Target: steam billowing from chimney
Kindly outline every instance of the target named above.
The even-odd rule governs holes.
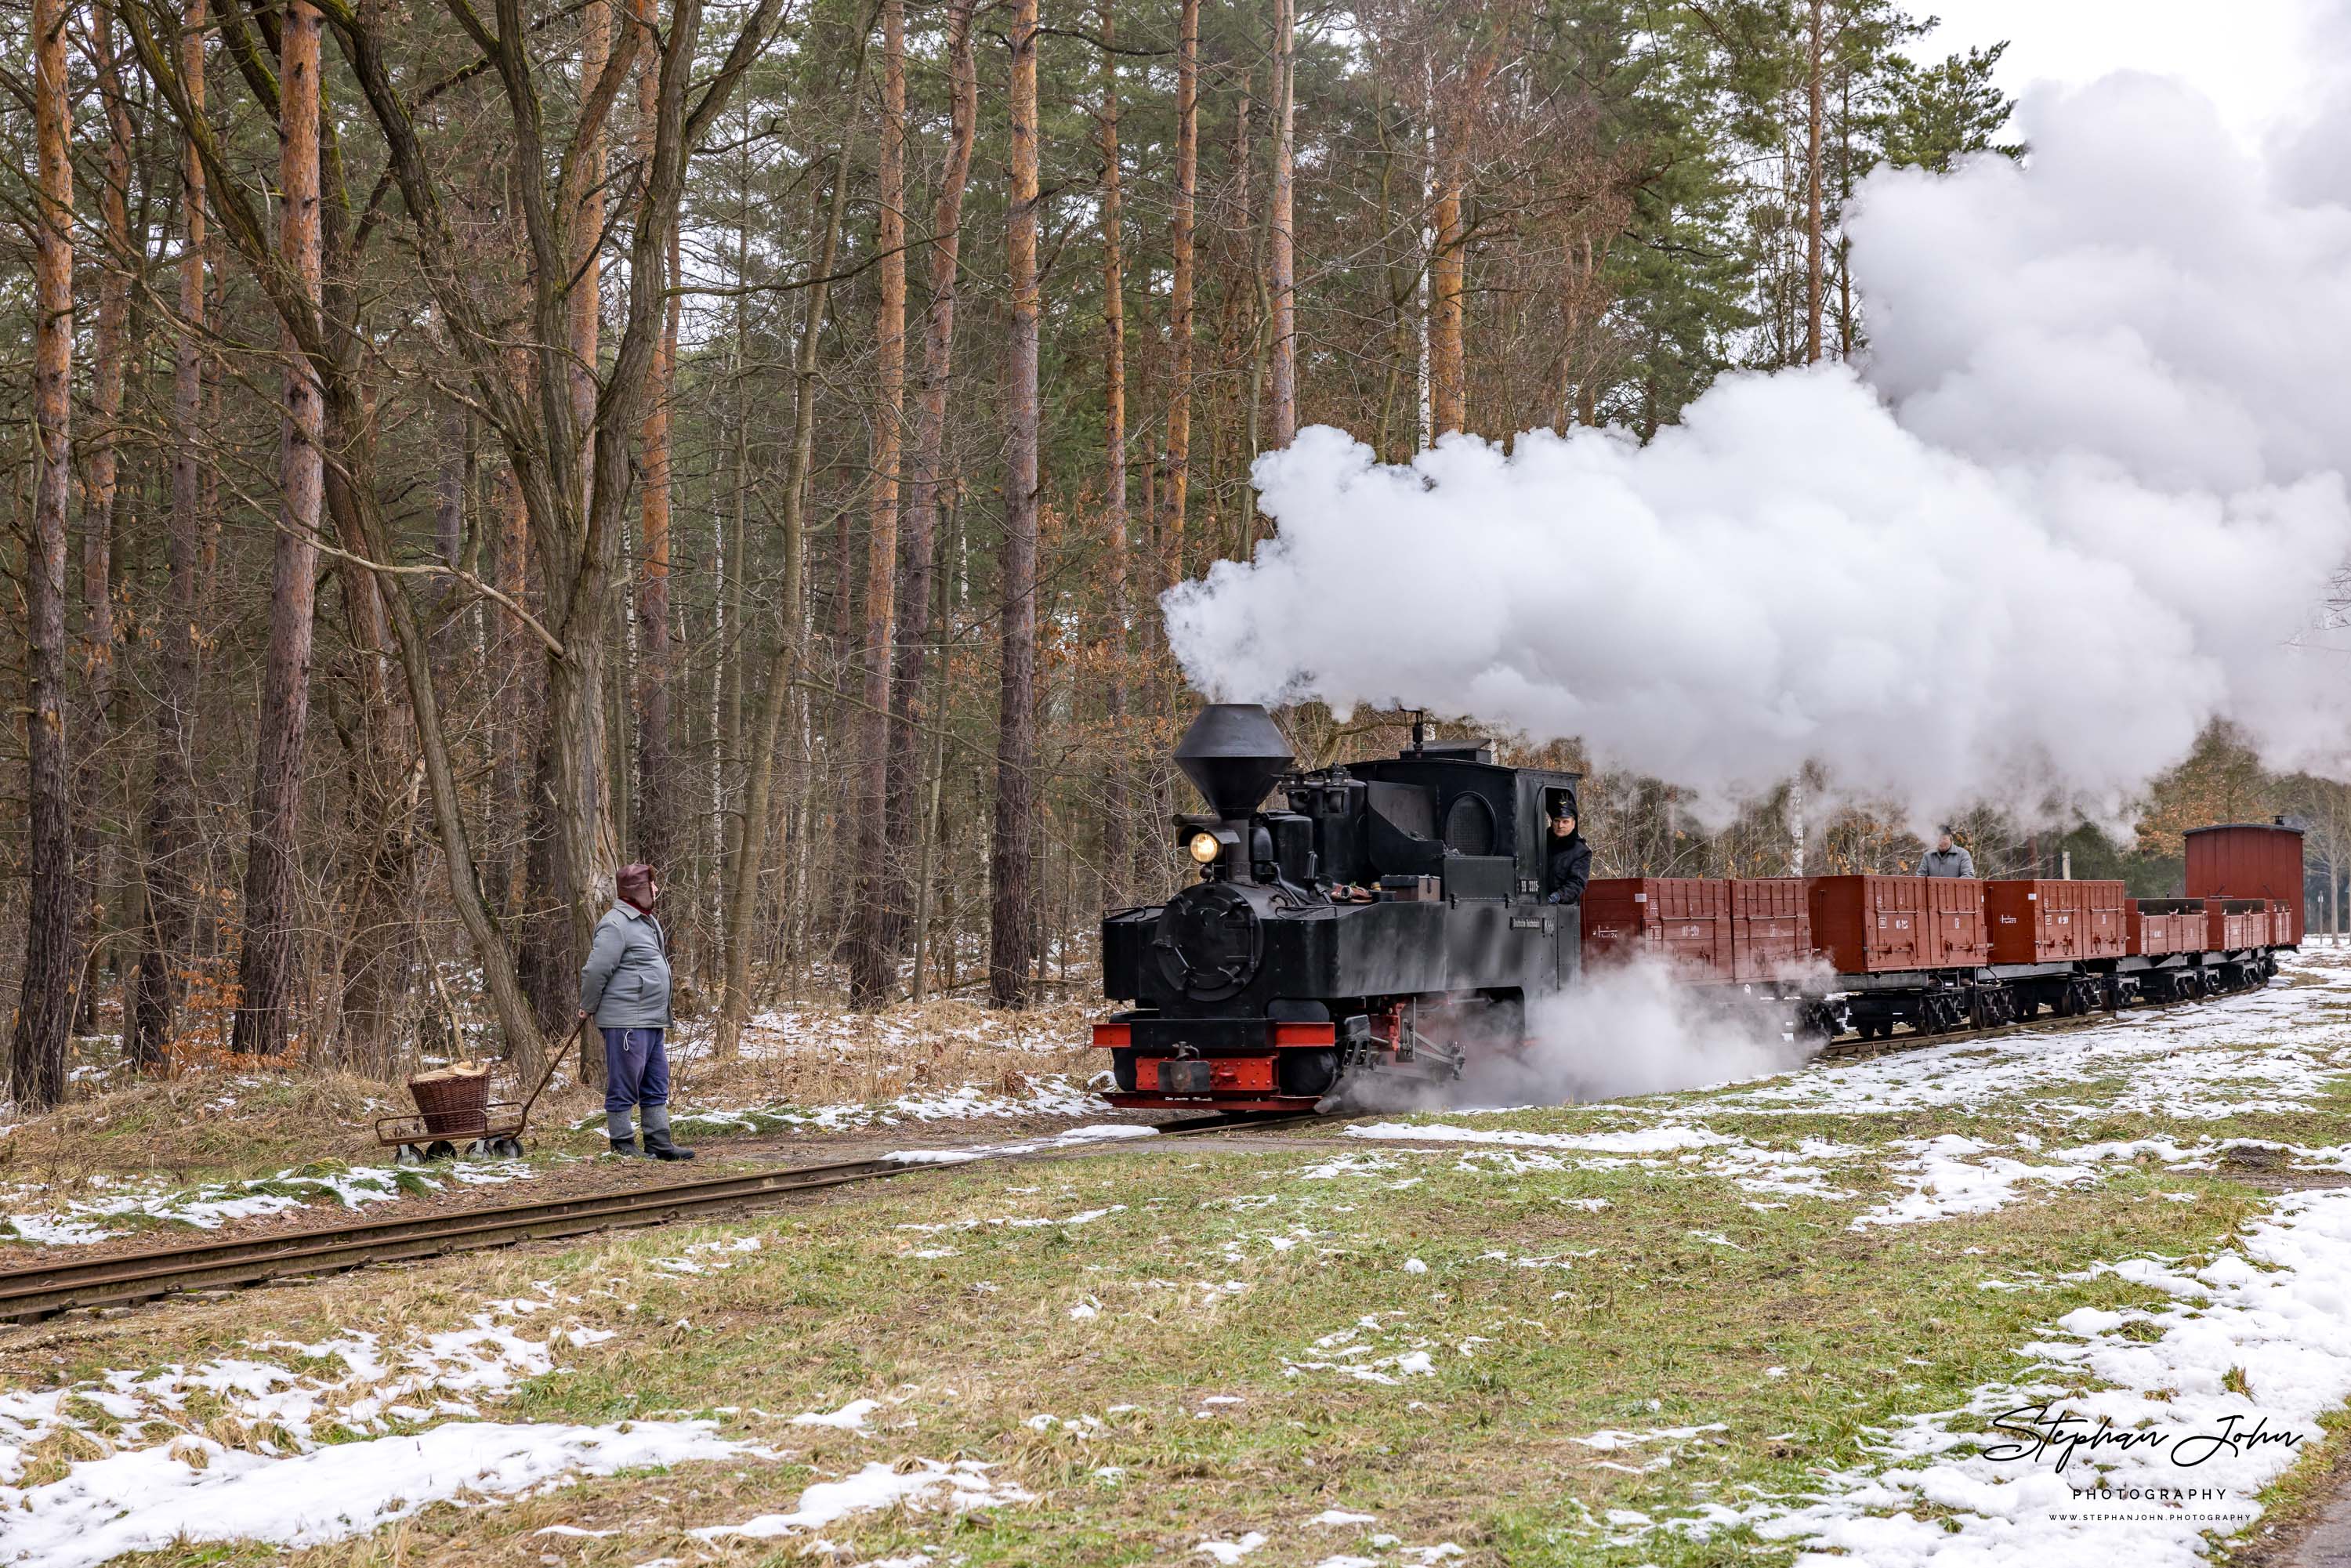
[[[2030,165],[1985,157],[1942,179],[1910,171],[1872,177],[1851,226],[1871,346],[1865,366],[1728,376],[1646,447],[1614,431],[1520,435],[1512,452],[1459,436],[1395,469],[1337,431],[1317,427],[1257,465],[1263,507],[1280,527],[1252,564],[1224,563],[1164,598],[1171,642],[1194,684],[1217,701],[1404,702],[1483,719],[1540,739],[1583,736],[1603,760],[1734,799],[1820,761],[1844,789],[1895,795],[1926,819],[1973,800],[2039,785],[2106,818],[2219,716],[2237,721],[2272,765],[2351,774],[2351,664],[2323,623],[2335,577],[2351,554],[2351,207],[2308,178],[2279,180],[2229,139],[2207,103],[2179,83],[2127,76],[2025,105]]]

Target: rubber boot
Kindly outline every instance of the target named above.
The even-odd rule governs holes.
[[[608,1134],[611,1155],[626,1157],[643,1157],[636,1140],[627,1111],[608,1112]]]
[[[646,1149],[654,1158],[664,1161],[689,1160],[695,1157],[695,1151],[677,1147],[672,1141],[666,1105],[647,1105],[642,1112]]]

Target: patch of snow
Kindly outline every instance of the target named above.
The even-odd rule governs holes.
[[[1204,1541],[1196,1544],[1194,1551],[1207,1556],[1226,1568],[1237,1563],[1245,1556],[1265,1545],[1268,1538],[1259,1531],[1249,1531],[1235,1541],[1213,1540]]]
[[[1008,1157],[1081,1146],[1089,1144],[1155,1136],[1159,1131],[1155,1125],[1137,1124],[1097,1124],[1069,1129],[1047,1138],[998,1145],[977,1145],[954,1149],[921,1149],[889,1151],[879,1157],[890,1161],[912,1164],[956,1164],[993,1157]]]
[[[152,1219],[212,1230],[232,1220],[268,1216],[329,1199],[350,1210],[369,1203],[398,1199],[416,1183],[437,1190],[445,1177],[464,1185],[493,1185],[529,1178],[537,1173],[525,1161],[508,1160],[451,1165],[434,1175],[368,1166],[325,1173],[289,1168],[272,1176],[177,1189],[156,1183],[139,1183],[105,1197],[74,1201],[59,1211],[10,1215],[15,1239],[49,1246],[88,1245],[126,1233],[132,1227],[107,1222],[128,1219]],[[16,1188],[11,1197],[37,1189]]]
[[[883,1102],[809,1107],[772,1103],[700,1109],[673,1115],[674,1127],[753,1134],[795,1128],[838,1131],[894,1125],[909,1121],[925,1124],[1038,1116],[1096,1117],[1115,1110],[1105,1098],[1058,1073],[1031,1077],[1018,1095],[971,1083],[935,1092],[911,1092]],[[601,1124],[593,1118],[579,1123],[576,1131]]]
[[[348,1539],[418,1512],[430,1503],[469,1496],[506,1497],[618,1469],[737,1457],[748,1446],[716,1437],[713,1422],[634,1422],[601,1427],[458,1421],[413,1434],[330,1445],[289,1457],[246,1451],[191,1434],[170,1445],[128,1449],[77,1465],[59,1481],[23,1490],[8,1489],[0,1546],[5,1561],[55,1568],[88,1568],[126,1552],[166,1550],[176,1542],[251,1540],[299,1548]]]
[[[1960,1135],[1946,1134],[1928,1140],[1902,1140],[1894,1145],[1914,1157],[1893,1167],[1895,1179],[1912,1189],[1907,1195],[1855,1218],[1847,1228],[1857,1231],[1992,1212],[2014,1200],[2022,1185],[2068,1186],[2097,1181],[2100,1173],[2082,1164],[2035,1166],[1989,1153],[1987,1145]]]
[[[1441,1123],[1417,1125],[1386,1122],[1346,1126],[1345,1135],[1357,1138],[1435,1143],[1463,1143],[1524,1147],[1552,1148],[1620,1154],[1656,1154],[1722,1145],[1735,1140],[1704,1128],[1673,1124],[1639,1130],[1598,1134],[1553,1134],[1511,1129],[1462,1127]]]
[[[849,1402],[836,1411],[829,1413],[809,1412],[791,1416],[789,1424],[798,1427],[828,1427],[861,1433],[867,1429],[867,1417],[881,1406],[881,1401],[871,1398],[860,1398]]]
[[[1661,1440],[1686,1440],[1708,1433],[1727,1431],[1727,1425],[1720,1423],[1637,1431],[1604,1429],[1590,1436],[1571,1438],[1574,1443],[1601,1451],[1614,1451],[1629,1447]]]
[[[959,1512],[1034,1500],[1034,1495],[1012,1482],[991,1482],[986,1472],[992,1467],[974,1459],[946,1463],[921,1458],[913,1469],[901,1473],[877,1460],[841,1480],[815,1483],[802,1492],[793,1511],[758,1516],[743,1523],[702,1527],[687,1532],[698,1540],[712,1541],[732,1536],[764,1539],[821,1527],[850,1515],[903,1504],[910,1507],[936,1500]]]

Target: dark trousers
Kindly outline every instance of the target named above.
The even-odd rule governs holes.
[[[602,1029],[608,1083],[605,1106],[608,1113],[625,1112],[637,1105],[666,1105],[669,1096],[669,1067],[665,1054],[664,1030],[658,1029]]]

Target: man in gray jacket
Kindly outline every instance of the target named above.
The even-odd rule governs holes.
[[[668,1116],[669,1073],[664,1036],[671,1022],[671,974],[664,935],[652,910],[658,895],[655,873],[650,864],[635,863],[621,868],[617,879],[619,901],[600,921],[581,975],[580,1019],[593,1016],[603,1036],[607,1073],[606,1110],[611,1153],[620,1155],[640,1155],[630,1113],[641,1107],[645,1153],[660,1160],[691,1159],[695,1152],[674,1145]]]
[[[1917,875],[1929,878],[1972,878],[1975,874],[1970,852],[1963,847],[1957,846],[1952,831],[1947,826],[1939,831],[1936,849],[1922,857],[1917,869]]]

